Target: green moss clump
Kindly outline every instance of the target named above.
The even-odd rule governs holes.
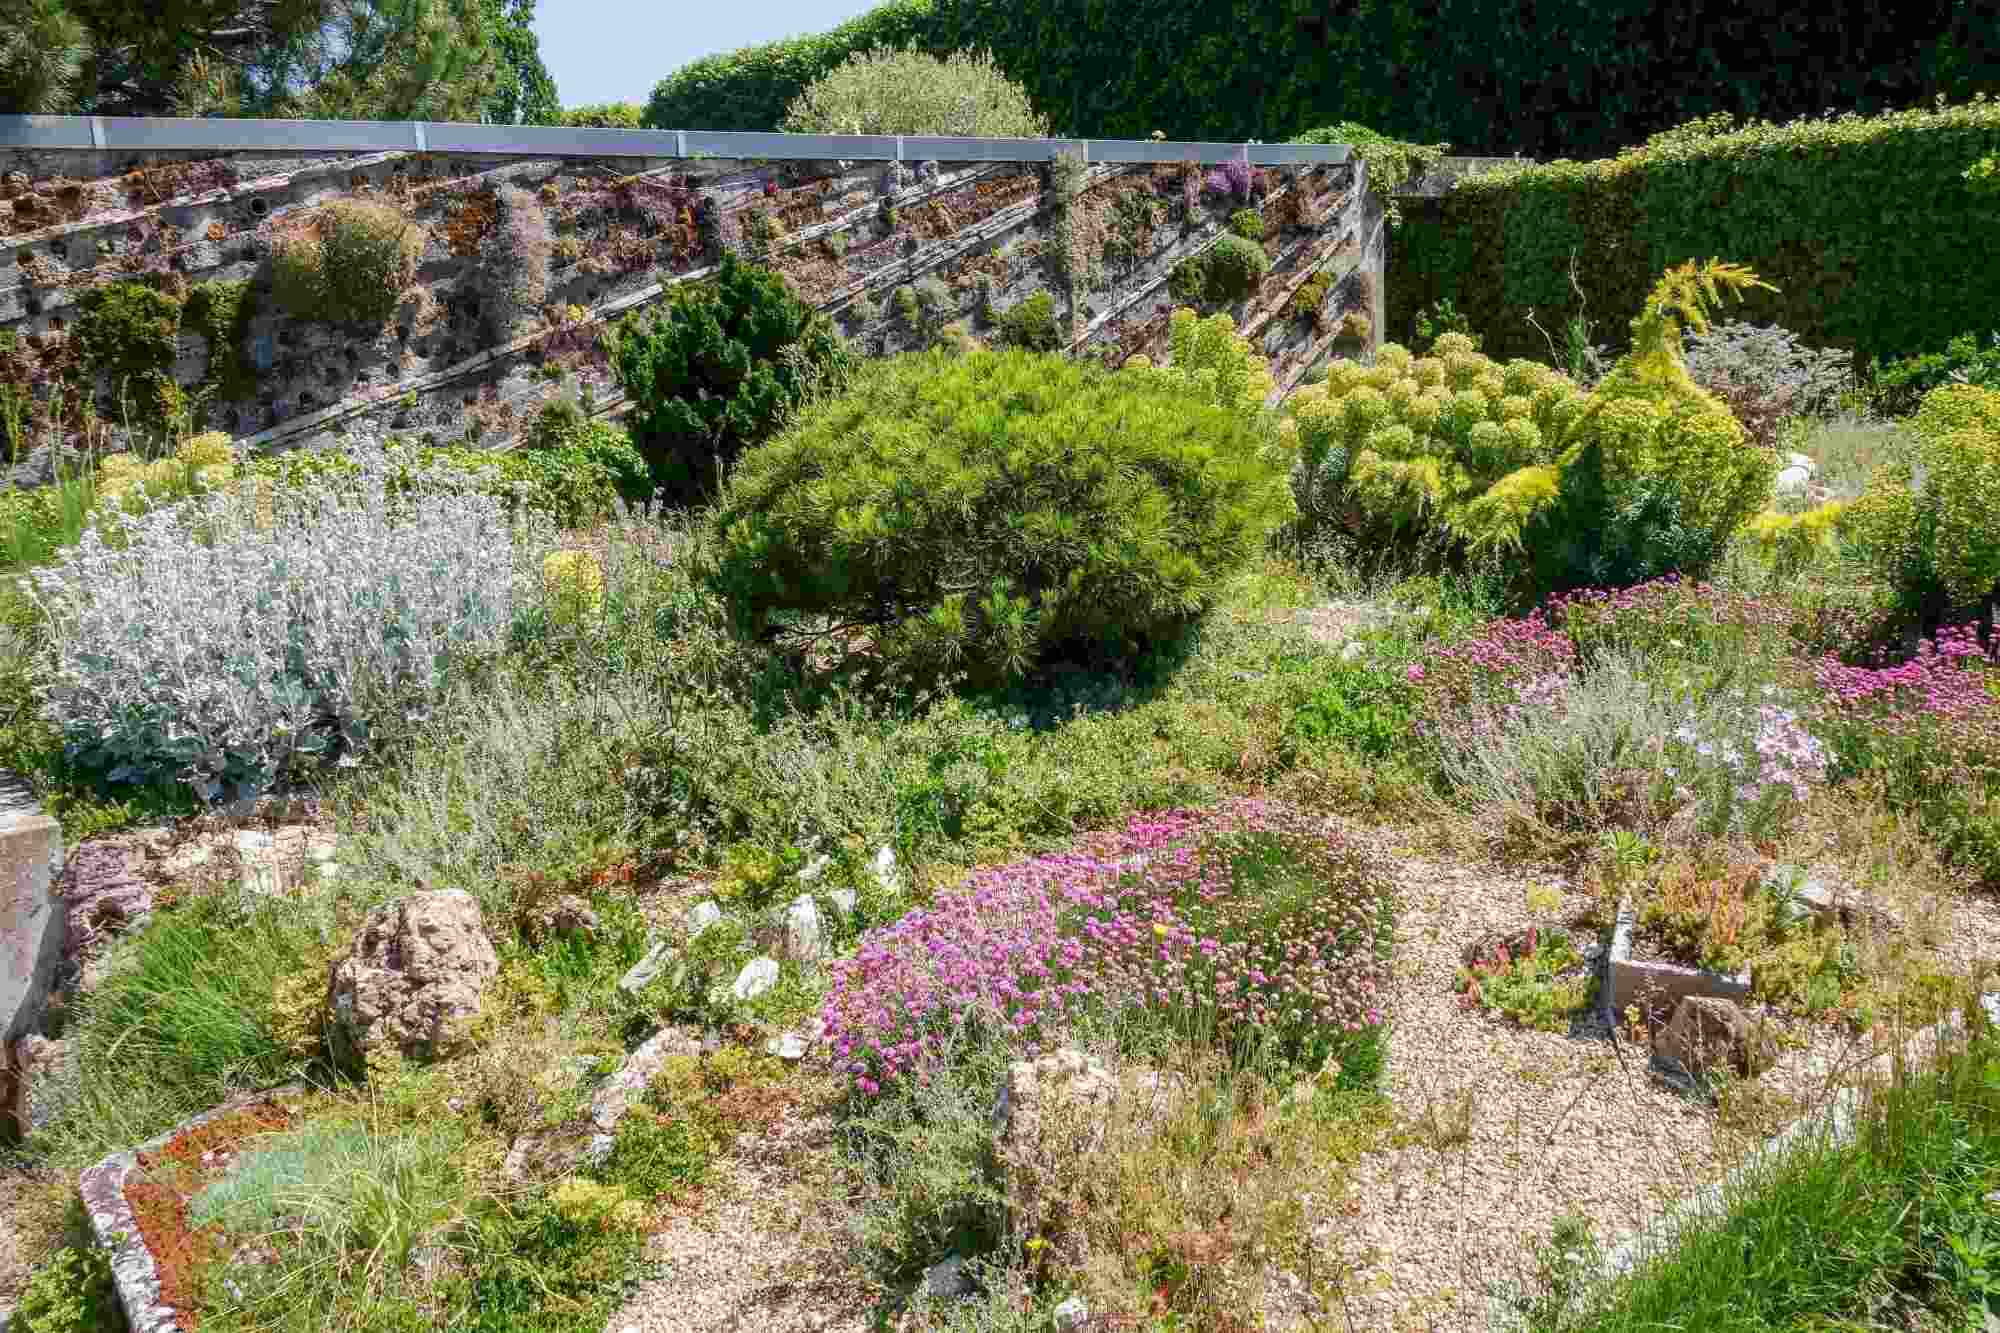
[[[1020,347],[1037,351],[1055,351],[1061,342],[1055,317],[1053,299],[1047,291],[1039,291],[1008,309],[999,317],[997,341],[1004,345]]]
[[[249,280],[204,282],[192,287],[181,314],[186,326],[203,335],[208,343],[209,366],[207,381],[223,401],[239,401],[255,395],[256,378],[243,353],[243,345],[256,310],[256,296]]]
[[[182,306],[178,300],[142,282],[126,280],[90,289],[80,299],[82,310],[75,329],[75,339],[88,371],[109,375],[114,392],[137,380],[142,388],[151,389],[165,380],[175,360]]]
[[[1255,208],[1243,208],[1233,213],[1228,224],[1230,233],[1254,242],[1260,242],[1265,239],[1267,232],[1267,224],[1263,216]]]

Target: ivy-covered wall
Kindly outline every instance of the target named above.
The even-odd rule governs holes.
[[[1727,132],[1719,121],[1658,136],[1645,149],[1593,162],[1504,165],[1465,179],[1433,202],[1403,201],[1404,224],[1391,237],[1388,337],[1407,341],[1417,310],[1444,296],[1469,317],[1491,355],[1548,357],[1549,347],[1527,314],[1559,341],[1563,322],[1580,308],[1594,326],[1593,340],[1621,344],[1658,275],[1672,264],[1715,257],[1747,265],[1779,288],[1727,303],[1727,318],[1780,323],[1813,345],[1854,349],[1865,360],[1939,349],[1952,334],[1993,328],[2000,305],[2000,216],[1963,178],[1969,165],[2000,150],[2000,102],[1979,102],[1941,109],[1811,120]],[[1572,256],[1585,299],[1580,304],[1570,280]]]
[[[529,160],[398,153],[283,160],[165,155],[126,165],[95,154],[0,153],[0,408],[28,407],[42,439],[56,420],[72,445],[89,429],[103,445],[174,422],[226,431],[255,446],[314,445],[356,428],[495,443],[517,436],[565,375],[599,412],[620,406],[605,339],[612,322],[707,274],[727,247],[766,262],[871,354],[889,354],[964,334],[1113,358],[1161,350],[1174,304],[1226,309],[1275,362],[1282,393],[1327,353],[1371,350],[1382,319],[1382,208],[1362,195],[1360,166],[1260,169],[1056,164]],[[1257,271],[1244,291],[1186,293],[1189,279],[1231,246],[1235,263]],[[14,459],[16,480],[36,481],[49,470],[46,456]]]
[[[1353,119],[1399,139],[1449,143],[1460,153],[1604,157],[1690,118],[1719,111],[1780,121],[1838,106],[1866,112],[2000,90],[2000,0],[1942,0],[1892,5],[1835,0],[1805,5],[1744,4],[1741,0],[1545,0],[1529,6],[1506,0],[1205,0],[893,0],[831,30],[716,55],[664,74],[647,107],[648,124],[662,128],[770,130],[803,88],[855,52],[878,46],[987,50],[1063,135],[1283,141],[1314,126]]]

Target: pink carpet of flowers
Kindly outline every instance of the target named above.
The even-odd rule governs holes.
[[[1337,1043],[1383,1023],[1388,885],[1356,848],[1294,810],[1250,799],[1210,813],[1183,811],[1142,815],[1114,834],[1089,839],[1076,850],[975,872],[957,889],[864,936],[854,957],[838,962],[822,1014],[828,1040],[862,1092],[873,1095],[893,1079],[923,1072],[954,1020],[973,1013],[1003,1024],[1022,1046],[1033,1050],[1066,1021],[1087,1013],[1142,1016],[1212,1028],[1221,1041],[1257,1032],[1308,1046]]]
[[[1993,687],[2000,678],[1994,653],[1980,647],[1976,624],[1941,628],[1935,639],[1921,641],[1917,655],[1899,665],[1873,668],[1848,666],[1829,656],[1817,666],[1814,677],[1823,694],[1816,721],[1832,737],[1838,754],[1849,768],[1891,768],[1941,784],[2000,785],[2000,699]]]

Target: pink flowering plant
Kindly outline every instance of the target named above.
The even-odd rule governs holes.
[[[1712,585],[1671,575],[1623,588],[1586,588],[1555,596],[1546,607],[1547,623],[1567,636],[1585,666],[1613,651],[1639,655],[1656,664],[1672,666],[1685,684],[1705,690],[1766,681],[1777,675],[1791,651],[1796,612],[1782,604],[1758,599]]]
[[[1165,1035],[1194,1035],[1241,1054],[1265,1049],[1303,1068],[1354,1062],[1376,1050],[1384,1018],[1391,897],[1389,880],[1357,846],[1298,811],[1262,800],[1244,800],[1207,814],[1183,810],[1138,816],[1123,829],[1068,851],[974,872],[960,887],[862,938],[854,956],[836,963],[822,1015],[828,1040],[860,1091],[871,1096],[905,1076],[927,1079],[956,1025],[969,1021],[995,1026],[1020,1048],[1041,1049],[1075,1027],[1109,1027],[1134,1045]]]
[[[1949,851],[1975,865],[1988,880],[2000,880],[2000,657],[1979,643],[1976,624],[1944,627],[1905,663],[1872,667],[1847,666],[1831,655],[1820,661],[1814,676],[1821,693],[1813,721],[1827,741],[1835,777],[1873,779],[1892,802],[1918,811],[1944,835]]]

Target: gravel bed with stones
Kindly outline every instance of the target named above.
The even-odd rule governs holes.
[[[649,1242],[647,1255],[658,1267],[608,1322],[608,1333],[865,1333],[878,1294],[856,1271],[852,1256],[851,1220],[834,1167],[838,1152],[831,1119],[819,1109],[834,1092],[830,1078],[823,1093],[790,1110],[769,1134],[744,1134],[729,1159],[717,1165],[718,1182],[691,1206],[675,1212]]]
[[[1402,886],[1386,1086],[1398,1109],[1415,1122],[1414,1141],[1366,1157],[1350,1170],[1345,1198],[1314,1229],[1329,1256],[1351,1266],[1344,1314],[1354,1330],[1488,1328],[1490,1284],[1522,1280],[1532,1270],[1534,1246],[1568,1213],[1588,1218],[1593,1236],[1608,1247],[1722,1172],[1783,1123],[1826,1100],[1832,1088],[1872,1055],[1864,1040],[1827,1028],[1794,1023],[1778,1064],[1757,1081],[1772,1103],[1767,1114],[1725,1119],[1648,1075],[1648,1051],[1597,1029],[1566,1035],[1532,1031],[1462,1009],[1452,989],[1464,945],[1485,931],[1523,925],[1527,886],[1537,881],[1565,890],[1561,918],[1578,913],[1586,901],[1557,875],[1435,863],[1395,850]],[[1997,924],[1991,904],[1964,905],[1948,936],[1960,946],[1992,938]],[[1392,851],[1392,839],[1365,835]]]
[[[1648,1050],[1585,1020],[1570,1034],[1536,1032],[1462,1007],[1453,986],[1465,946],[1485,933],[1528,925],[1527,890],[1536,883],[1561,890],[1562,905],[1539,924],[1559,924],[1582,914],[1588,899],[1556,871],[1432,862],[1404,847],[1394,832],[1353,829],[1394,864],[1400,896],[1385,1089],[1410,1127],[1397,1144],[1351,1165],[1335,1201],[1309,1200],[1323,1256],[1350,1273],[1330,1327],[1354,1330],[1485,1330],[1494,1312],[1491,1286],[1521,1281],[1532,1271],[1534,1248],[1564,1215],[1580,1214],[1607,1249],[1714,1179],[1785,1124],[1822,1103],[1877,1051],[1863,1039],[1831,1027],[1790,1022],[1778,1064],[1758,1078],[1751,1109],[1726,1117],[1649,1073]],[[770,1136],[746,1136],[719,1170],[719,1187],[675,1214],[650,1245],[661,1268],[609,1323],[607,1333],[691,1333],[695,1330],[863,1330],[875,1296],[853,1262],[831,1123],[817,1098],[793,1109]],[[2000,907],[1975,899],[1955,906],[1936,939],[1941,962],[1958,965],[2000,955]],[[1282,1278],[1266,1321],[1271,1329],[1300,1328],[1304,1303]],[[684,897],[691,885],[661,885],[661,907]]]

